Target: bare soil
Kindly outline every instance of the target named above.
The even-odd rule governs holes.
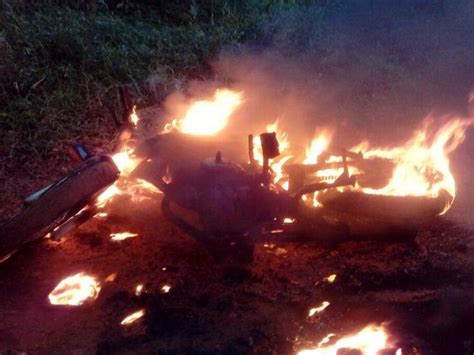
[[[350,242],[329,246],[316,243],[277,242],[255,245],[253,262],[245,263],[232,256],[232,245],[220,251],[228,256],[216,259],[216,248],[212,251],[181,231],[163,216],[158,201],[135,203],[123,200],[116,202],[114,210],[106,219],[90,221],[70,236],[58,243],[46,240],[30,246],[0,266],[0,351],[36,353],[68,352],[89,353],[214,353],[230,354],[263,353],[293,353],[301,349],[314,347],[328,332],[343,335],[362,329],[366,324],[388,322],[388,329],[405,354],[453,354],[472,353],[474,346],[474,303],[472,299],[474,268],[474,238],[471,232],[445,220],[436,220],[421,230],[415,243],[405,244]],[[77,307],[53,306],[48,303],[48,295],[63,278],[81,271],[93,275],[101,282],[102,288],[96,301]],[[142,307],[147,311],[144,319],[126,327],[119,325],[124,317]],[[134,231],[140,236],[119,242],[110,241],[110,232]],[[308,309],[328,300],[331,304],[325,311],[308,318]],[[145,294],[135,296],[135,286],[145,284]],[[337,275],[334,283],[325,282],[324,278],[331,274]],[[111,273],[118,273],[114,282],[104,281]],[[168,293],[161,292],[164,285],[172,286]]]

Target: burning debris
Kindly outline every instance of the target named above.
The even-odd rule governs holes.
[[[163,293],[167,293],[171,290],[171,286],[167,285],[163,285],[161,288],[161,292]]]
[[[111,240],[116,241],[121,241],[129,238],[133,238],[139,235],[136,233],[126,232],[122,232],[120,233],[112,233],[110,234]]]
[[[397,355],[401,355],[402,353],[401,349],[396,349],[390,341],[389,336],[384,326],[369,325],[354,335],[345,336],[336,341],[333,345],[328,345],[336,335],[332,333],[327,335],[324,339],[319,342],[317,348],[299,351],[297,355],[328,355],[337,354],[342,351],[349,352],[353,351],[366,355],[375,355],[385,351],[391,350],[396,352]]]
[[[446,212],[453,203],[456,193],[455,180],[449,165],[449,155],[464,141],[466,129],[474,123],[474,119],[451,118],[436,131],[428,121],[404,146],[392,148],[371,148],[366,141],[349,150],[332,147],[331,142],[336,132],[328,129],[318,132],[303,155],[292,142],[290,136],[281,129],[279,120],[265,127],[266,132],[258,136],[249,135],[247,150],[242,140],[231,138],[225,131],[234,111],[246,102],[244,93],[218,88],[212,99],[192,102],[181,118],[174,119],[159,135],[143,142],[134,138],[134,130],[141,120],[133,109],[127,130],[122,134],[118,152],[111,157],[96,157],[98,161],[106,160],[114,166],[107,188],[96,194],[95,202],[81,207],[77,213],[72,209],[53,224],[53,229],[48,232],[49,225],[42,223],[40,231],[56,240],[91,217],[104,218],[108,213],[108,205],[115,197],[126,195],[138,203],[147,199],[162,199],[163,212],[174,223],[202,240],[208,240],[222,236],[242,236],[251,234],[253,239],[260,235],[306,235],[314,238],[338,240],[367,238],[372,239],[385,239],[390,234],[403,241],[416,237],[417,225],[427,219]],[[14,220],[2,226],[3,234],[11,237],[20,226]],[[32,238],[24,227],[17,243],[12,239],[4,254],[11,252],[12,246]],[[115,241],[135,237],[135,232],[111,233],[111,239]],[[55,197],[53,188],[40,193]],[[72,177],[62,179],[68,182]]]
[[[72,276],[67,277],[60,282],[49,295],[48,297],[51,304],[56,305],[79,306],[86,302],[97,298],[101,289],[100,285],[94,277],[85,274],[81,272]]]
[[[330,304],[331,303],[327,301],[323,301],[320,306],[316,307],[310,309],[308,313],[308,317],[313,317],[315,314],[323,312]]]
[[[336,274],[332,274],[330,275],[324,279],[325,281],[329,283],[333,283],[336,279],[337,275]]]
[[[143,309],[141,309],[129,315],[122,320],[120,324],[124,326],[126,326],[130,325],[134,323],[138,320],[142,318],[145,314],[145,310]]]
[[[447,211],[456,197],[456,184],[450,169],[449,156],[464,140],[466,129],[474,123],[473,119],[450,119],[437,130],[427,123],[403,146],[392,148],[372,148],[366,141],[348,150],[331,146],[335,130],[319,131],[303,152],[298,150],[301,145],[282,129],[281,120],[261,128],[265,133],[240,139],[224,132],[235,110],[245,103],[244,93],[221,89],[216,91],[212,99],[194,102],[181,118],[174,119],[157,136],[144,140],[134,136],[135,128],[140,122],[138,115],[132,112],[128,134],[123,135],[117,153],[96,160],[112,165],[110,179],[88,195],[85,205],[76,205],[48,232],[52,239],[65,234],[89,219],[96,218],[96,223],[106,223],[114,214],[115,202],[127,198],[130,203],[139,204],[149,200],[160,200],[164,216],[187,233],[211,248],[222,254],[226,244],[235,253],[245,254],[244,262],[250,261],[255,242],[266,241],[263,245],[277,259],[291,259],[292,249],[278,245],[284,240],[316,240],[339,241],[362,238],[387,240],[391,239],[411,240],[416,236],[419,224]],[[393,344],[384,326],[369,325],[356,334],[340,337],[330,333],[313,349],[301,350],[301,354],[332,354],[347,350],[370,354],[386,351],[401,353]],[[102,286],[92,277],[80,272],[63,280],[49,295],[50,303],[56,305],[79,305],[97,298]],[[155,297],[164,297],[173,287],[161,281],[153,287],[147,283],[146,297],[143,283],[127,285],[130,298],[136,302]],[[306,322],[311,323],[317,315],[330,313],[336,306],[332,300],[308,309]],[[144,317],[146,310],[142,308],[124,318],[120,324],[127,327]],[[129,231],[111,233],[107,233],[111,241],[122,241],[139,235]],[[321,275],[311,284],[327,287],[336,281],[335,273],[327,276]],[[118,274],[114,273],[105,278],[106,282],[113,282]],[[146,234],[140,232],[140,241]]]

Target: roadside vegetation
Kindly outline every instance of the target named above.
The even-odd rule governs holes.
[[[0,1],[0,164],[4,175],[13,169],[27,170],[45,160],[61,163],[67,160],[65,145],[72,141],[83,141],[95,146],[105,145],[115,133],[120,110],[117,87],[126,87],[136,101],[142,105],[160,101],[170,90],[178,89],[189,79],[207,76],[209,70],[207,62],[225,46],[235,45],[256,38],[265,19],[276,11],[301,5],[303,1],[275,0],[216,1],[212,0],[160,1],[5,1]]]

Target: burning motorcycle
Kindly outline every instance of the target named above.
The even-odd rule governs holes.
[[[366,237],[363,226],[371,228],[370,238],[383,237],[388,232],[401,239],[413,239],[416,234],[416,224],[413,220],[439,213],[449,196],[434,200],[413,197],[409,202],[389,196],[371,198],[357,192],[344,193],[336,190],[342,187],[355,186],[356,176],[350,174],[350,167],[367,172],[360,177],[375,185],[378,174],[388,162],[378,159],[364,159],[362,154],[343,150],[326,152],[321,163],[312,165],[294,164],[285,167],[288,184],[288,191],[275,181],[270,161],[279,155],[279,144],[275,133],[262,133],[260,139],[263,162],[259,165],[254,156],[254,138],[249,136],[247,142],[248,155],[245,159],[245,143],[239,140],[225,142],[214,137],[195,136],[172,131],[147,140],[134,149],[134,155],[142,162],[130,173],[130,178],[143,179],[154,185],[163,193],[162,208],[165,216],[187,232],[206,242],[212,242],[228,236],[253,242],[260,236],[287,236],[337,240],[353,237]],[[67,176],[28,197],[21,212],[0,226],[0,254],[6,258],[25,244],[46,237],[58,239],[98,213],[97,199],[120,177],[120,165],[109,155],[92,156],[83,145],[75,145],[74,154],[83,161],[82,165]],[[314,175],[316,171],[327,169],[329,167],[343,169],[331,183]],[[324,203],[325,208],[312,208],[305,203],[302,197],[316,192]],[[379,228],[374,228],[374,215]]]

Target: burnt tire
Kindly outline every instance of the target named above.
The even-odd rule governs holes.
[[[20,212],[0,226],[0,260],[13,253],[25,244],[43,237],[50,231],[69,217],[81,209],[98,193],[110,185],[118,178],[119,172],[112,160],[104,155],[92,159],[66,177],[59,180],[44,192],[39,198],[23,208]]]

